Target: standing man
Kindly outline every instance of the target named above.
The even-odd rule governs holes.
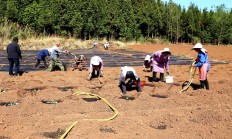
[[[19,59],[22,59],[20,47],[18,44],[18,38],[16,37],[14,37],[12,42],[7,46],[7,52],[9,64],[9,75],[11,76],[15,76],[13,75],[18,76],[19,74],[20,63]],[[15,64],[15,73],[13,73],[13,68]]]
[[[54,46],[52,48],[48,48],[48,52],[50,53],[50,63],[48,67],[48,71],[52,71],[57,65],[59,67],[61,71],[65,71],[66,69],[65,64],[58,59],[59,55],[59,53],[64,53],[66,54],[70,52],[68,51],[63,51],[58,48],[60,45],[59,41],[58,43],[57,41]]]
[[[93,56],[90,61],[89,75],[88,80],[91,80],[95,74],[95,69],[97,71],[97,75],[98,77],[102,77],[103,67],[103,60],[98,56]]]
[[[153,81],[156,81],[156,75],[158,71],[160,74],[160,81],[163,82],[164,82],[164,71],[166,70],[167,75],[169,75],[169,64],[171,52],[170,52],[169,48],[164,48],[164,50],[161,50],[154,52],[151,56],[153,68],[153,72],[152,75]]]

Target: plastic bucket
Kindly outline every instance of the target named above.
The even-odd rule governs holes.
[[[140,81],[141,86],[144,86],[146,82],[147,81]],[[135,81],[132,83],[135,85],[137,85],[137,82]]]
[[[167,76],[165,77],[166,83],[173,83],[173,76]]]

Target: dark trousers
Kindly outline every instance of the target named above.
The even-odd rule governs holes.
[[[125,80],[130,79],[128,83],[122,82],[120,80],[120,85],[119,85],[121,90],[123,94],[126,94],[126,89],[127,85],[132,85],[133,82],[131,81],[133,80],[137,82],[137,92],[141,92],[142,91],[140,82],[140,78],[137,79],[137,81],[132,71],[128,71],[126,75]]]
[[[96,70],[97,72],[97,77],[100,77],[101,75],[101,74],[100,70]],[[93,71],[91,75],[91,78],[95,76],[95,70],[93,68]]]
[[[9,64],[9,75],[14,75],[13,73],[13,69],[15,65],[15,75],[18,75],[19,73],[20,63],[19,58],[8,58]]]
[[[157,72],[155,72],[153,71],[152,77],[152,81],[156,82],[157,81],[156,76]],[[160,81],[164,82],[164,73],[160,73]]]
[[[37,64],[36,62],[35,68],[40,64],[41,60],[37,59]],[[44,64],[45,69],[47,67],[46,60],[46,59],[43,60]]]

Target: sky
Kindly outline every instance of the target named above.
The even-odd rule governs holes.
[[[204,10],[202,9],[207,8],[207,10],[210,10],[212,6],[214,10],[215,8],[215,6],[220,6],[221,4],[225,4],[226,9],[224,10],[230,10],[232,7],[232,0],[172,0],[174,3],[179,4],[183,7],[185,7],[187,9],[191,2],[198,6],[199,9]],[[170,0],[163,0],[164,2],[168,1],[167,2]]]

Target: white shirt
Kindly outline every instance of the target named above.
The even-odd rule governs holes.
[[[97,64],[93,64],[96,63],[98,64],[96,65],[100,65],[101,62],[101,68],[100,69],[102,72],[103,68],[103,60],[98,56],[93,56],[90,61],[90,67],[89,71],[92,72],[93,71],[93,67],[92,64],[95,65]]]
[[[105,48],[109,47],[109,43],[107,43],[105,44],[104,45]]]
[[[53,48],[48,48],[48,51],[51,53],[50,58],[52,58],[56,59],[57,57],[57,53],[60,53],[64,51],[62,51],[55,45],[56,46],[51,47]]]
[[[126,75],[128,71],[132,71],[137,81],[138,77],[139,78],[137,74],[136,75],[136,71],[131,67],[125,66],[121,68],[120,77],[120,81],[125,82]]]

